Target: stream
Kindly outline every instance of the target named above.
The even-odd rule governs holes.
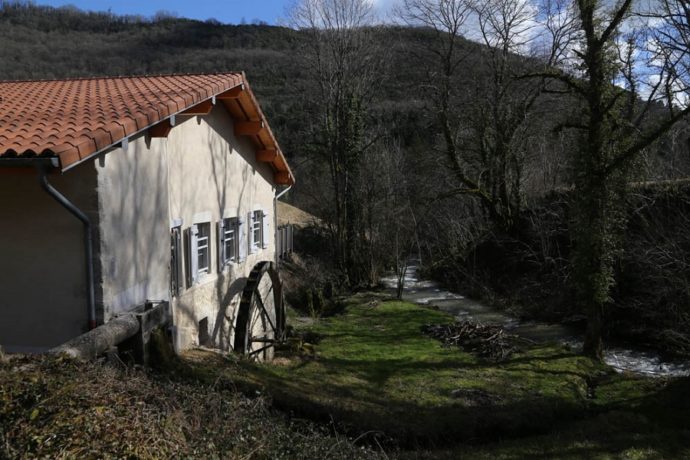
[[[561,342],[570,346],[574,349],[579,349],[582,345],[581,334],[569,327],[558,324],[550,324],[534,321],[522,321],[499,310],[445,289],[433,281],[419,279],[416,265],[410,265],[407,269],[403,294],[403,299],[424,306],[437,306],[440,310],[452,314],[457,320],[468,320],[479,323],[501,325],[509,332],[536,342]],[[690,362],[667,362],[662,360],[658,354],[652,351],[615,346],[606,348],[604,358],[605,362],[617,371],[621,372],[625,371],[657,377],[668,376],[690,376]],[[382,278],[383,285],[395,291],[397,284],[397,279],[395,275]]]

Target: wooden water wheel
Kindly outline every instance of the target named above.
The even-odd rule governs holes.
[[[275,264],[266,260],[255,265],[250,274],[242,294],[237,316],[235,331],[234,350],[256,361],[271,361],[275,351],[275,345],[283,341],[285,334],[285,314],[281,282]]]

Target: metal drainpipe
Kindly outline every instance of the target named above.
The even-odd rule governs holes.
[[[78,208],[48,182],[45,168],[39,168],[39,180],[42,188],[62,206],[73,215],[82,222],[84,229],[84,241],[87,277],[88,327],[93,330],[96,326],[95,292],[94,283],[93,248],[92,226],[88,217]]]
[[[277,246],[276,248],[278,233],[278,229],[277,222],[278,224],[277,213],[277,200],[288,192],[294,185],[289,185],[288,187],[279,193],[274,196],[274,232],[275,262],[277,267],[279,260],[279,255],[277,251]]]

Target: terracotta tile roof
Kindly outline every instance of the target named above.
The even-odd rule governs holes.
[[[179,75],[53,80],[0,82],[0,158],[19,158],[58,157],[63,171],[132,135],[219,94],[242,85],[248,85],[242,73]],[[289,184],[293,182],[293,177],[250,89],[244,98],[245,104],[254,106],[248,111],[240,107],[249,121],[251,113],[266,125],[262,137],[257,135],[255,141],[258,149],[274,148],[279,154],[273,165],[276,171],[287,175]]]

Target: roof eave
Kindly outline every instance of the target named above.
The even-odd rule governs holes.
[[[9,168],[18,167],[22,168],[31,167],[56,168],[60,168],[60,163],[58,157],[44,157],[22,158],[6,158],[0,157],[0,168]]]
[[[187,105],[176,112],[161,118],[156,121],[120,138],[110,144],[85,155],[80,155],[78,146],[58,153],[56,158],[49,158],[50,160],[59,162],[59,167],[63,173],[97,156],[123,144],[130,138],[140,134],[163,122],[170,120],[172,125],[176,125],[175,118],[181,116],[194,116],[190,114],[183,114],[190,109],[212,99],[214,102],[216,97],[233,89],[241,86],[243,91],[247,91],[249,101],[260,117],[278,153],[277,157],[271,164],[274,171],[273,181],[277,185],[294,185],[295,178],[279,145],[249,85],[244,72],[241,72],[241,82],[233,87],[227,88]],[[79,158],[75,161],[65,161],[64,158],[75,158]]]

